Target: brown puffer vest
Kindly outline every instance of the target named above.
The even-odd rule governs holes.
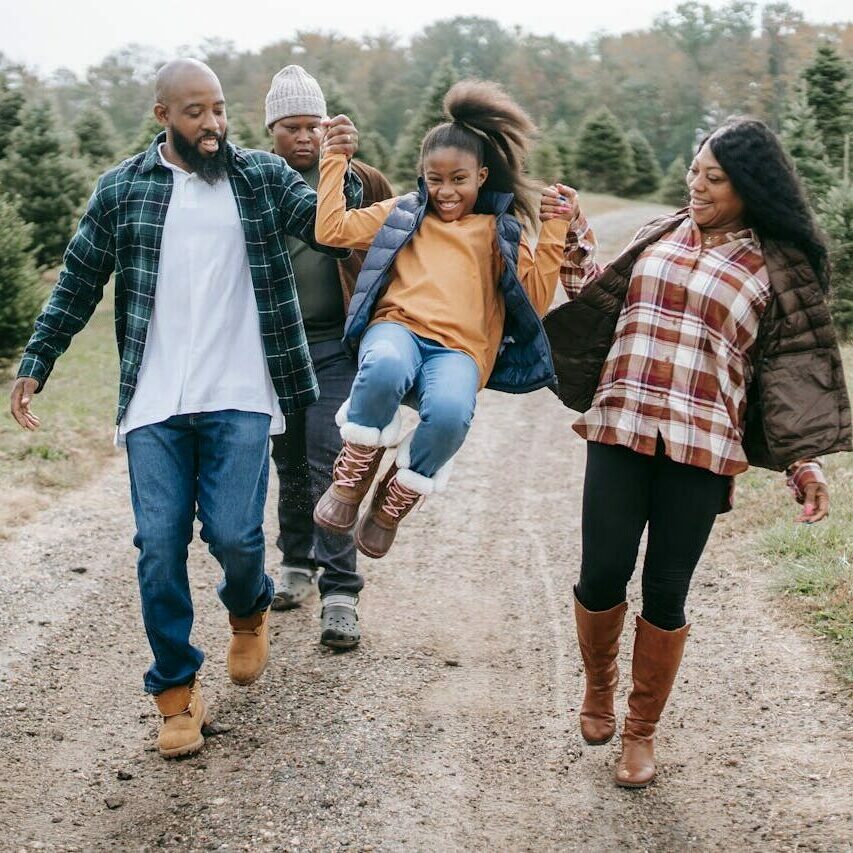
[[[794,247],[767,240],[762,245],[773,293],[760,320],[757,339],[751,354],[754,371],[747,397],[743,444],[750,465],[781,471],[797,460],[853,449],[850,407],[839,348],[826,301],[814,271],[803,253]],[[648,230],[572,300],[549,313],[543,321],[551,345],[558,385],[554,390],[566,406],[580,412],[589,409],[614,337],[617,321],[627,293],[633,268],[643,250],[684,222],[685,212],[651,222]]]

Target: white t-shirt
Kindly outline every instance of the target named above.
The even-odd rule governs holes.
[[[229,180],[223,179],[213,185],[167,161],[160,145],[160,162],[172,171],[174,186],[164,223],[154,304],[135,392],[117,429],[116,445],[124,445],[124,436],[132,430],[176,415],[232,409],[271,415],[270,435],[284,433],[285,424],[263,349],[259,315],[250,272],[243,228]]]

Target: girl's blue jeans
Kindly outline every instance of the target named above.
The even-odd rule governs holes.
[[[391,322],[381,322],[369,327],[360,344],[358,372],[352,387],[348,420],[358,425],[383,429],[389,424],[404,398],[411,395],[416,402],[421,421],[412,439],[410,454],[412,471],[431,478],[461,447],[472,422],[480,380],[479,368],[469,355],[416,335],[403,325]]]

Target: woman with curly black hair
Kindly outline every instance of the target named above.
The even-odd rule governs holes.
[[[586,674],[586,691],[580,715],[581,733],[589,745],[608,743],[615,731],[613,700],[617,679],[616,657],[626,609],[626,586],[635,568],[641,535],[648,525],[648,541],[642,576],[643,614],[637,617],[632,666],[633,682],[614,781],[623,787],[645,787],[655,776],[653,735],[677,674],[689,629],[683,612],[691,578],[718,513],[730,508],[732,478],[752,465],[788,472],[788,483],[803,508],[797,521],[818,522],[829,513],[829,494],[817,456],[851,449],[850,410],[838,348],[825,298],[829,283],[827,251],[788,157],[769,128],[754,118],[733,118],[702,142],[688,172],[689,208],[645,225],[619,258],[602,270],[594,261],[595,240],[571,190],[559,187],[572,201],[575,213],[566,239],[561,278],[571,301],[545,319],[564,403],[583,413],[573,427],[588,443],[582,526],[583,555],[574,601],[578,638]]]

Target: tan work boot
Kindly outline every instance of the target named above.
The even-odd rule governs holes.
[[[202,726],[210,722],[207,707],[201,695],[199,680],[197,676],[193,681],[187,684],[169,688],[153,697],[162,718],[161,726],[158,737],[158,748],[160,755],[169,758],[195,754],[202,748],[204,741]]]
[[[633,687],[628,700],[628,709],[622,739],[622,753],[617,763],[614,776],[616,784],[622,787],[641,788],[650,784],[655,777],[654,735],[658,721],[669,696],[681,661],[690,625],[671,631],[660,629],[638,616],[632,665]]]
[[[424,495],[403,485],[399,479],[399,470],[395,462],[389,469],[378,485],[371,502],[371,506],[362,519],[355,534],[356,546],[363,553],[374,558],[380,558],[387,554],[394,540],[399,523],[415,506]]]
[[[382,446],[367,446],[344,441],[342,449],[335,461],[333,469],[333,483],[320,498],[314,510],[313,519],[316,525],[344,535],[351,530],[357,521],[359,507],[370,488],[374,480],[386,448]]]
[[[618,681],[618,670],[616,659],[627,606],[624,602],[608,610],[596,612],[586,610],[575,595],[574,603],[578,641],[584,665],[586,684],[584,698],[580,713],[580,726],[583,739],[590,745],[601,745],[610,741],[615,732],[614,694]]]
[[[244,686],[250,685],[262,675],[268,663],[270,647],[269,626],[269,608],[248,617],[239,618],[229,614],[229,618],[232,634],[228,649],[227,664],[229,675],[233,683]]]

